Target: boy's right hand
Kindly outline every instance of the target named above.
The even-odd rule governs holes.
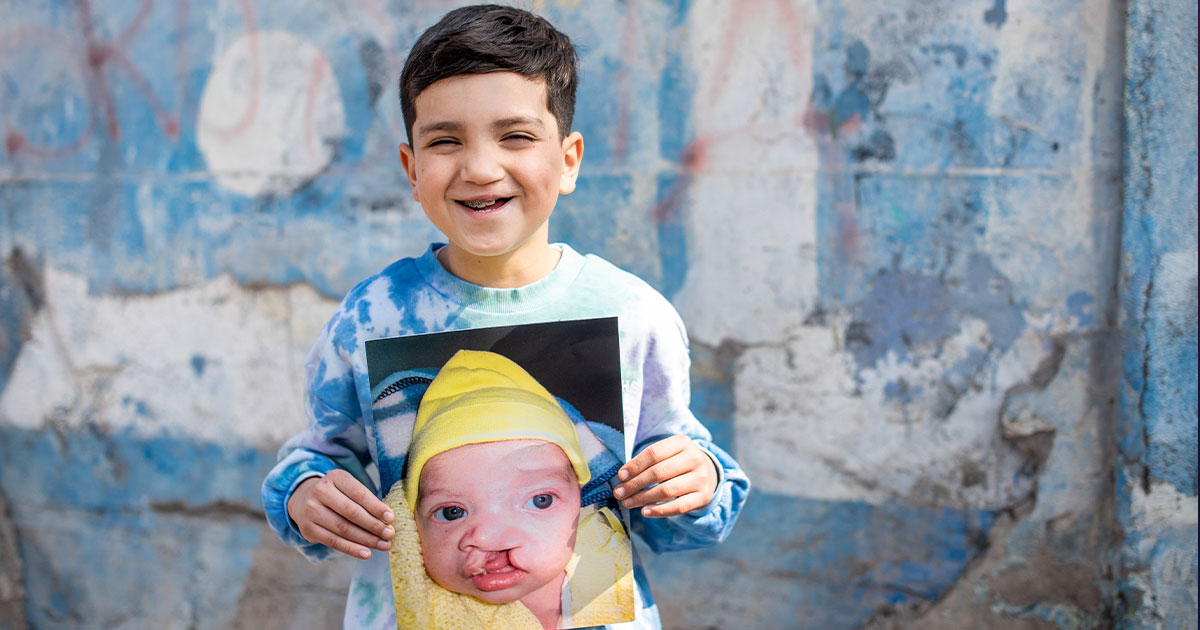
[[[324,476],[305,479],[294,491],[287,504],[288,515],[296,524],[303,537],[310,542],[324,544],[331,548],[356,558],[364,559],[370,557],[370,548],[388,550],[395,531],[390,525],[394,517],[390,509],[365,486],[345,470],[333,470]]]

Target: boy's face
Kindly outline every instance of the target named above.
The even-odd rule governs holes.
[[[507,256],[518,262],[522,256],[543,256],[548,239],[548,219],[559,195],[573,192],[583,149],[582,137],[576,132],[560,140],[555,117],[548,111],[545,85],[509,71],[456,76],[434,82],[414,99],[416,116],[412,126],[412,145],[400,145],[401,159],[417,200],[430,220],[449,239],[449,256],[458,261],[488,257]]]
[[[573,552],[580,509],[580,491],[576,475],[565,453],[556,445],[538,440],[514,440],[461,446],[430,458],[421,471],[420,493],[415,512],[425,568],[434,581],[450,591],[471,595],[485,602],[496,604],[520,600],[531,594],[551,596],[557,600],[562,577]]]

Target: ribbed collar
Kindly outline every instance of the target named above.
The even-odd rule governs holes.
[[[446,244],[434,242],[423,255],[415,260],[416,267],[427,283],[449,299],[472,310],[498,314],[517,313],[544,307],[549,301],[553,301],[572,284],[579,274],[585,262],[585,258],[566,244],[558,243],[552,244],[562,251],[561,259],[551,272],[536,282],[517,288],[496,288],[480,286],[461,279],[448,272],[437,259],[436,252]]]

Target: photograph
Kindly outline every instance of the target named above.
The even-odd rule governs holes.
[[[522,628],[576,628],[628,621],[634,618],[632,554],[628,528],[612,495],[612,484],[624,458],[616,319],[606,318],[383,338],[366,343],[372,407],[377,427],[381,487],[388,489],[385,502],[395,515],[395,532],[389,557],[398,628],[487,627]]]

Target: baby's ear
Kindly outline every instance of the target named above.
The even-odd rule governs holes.
[[[584,145],[582,135],[576,131],[565,137],[562,144],[563,160],[563,169],[560,179],[560,186],[559,193],[565,195],[572,193],[576,187],[576,183],[584,150]]]

